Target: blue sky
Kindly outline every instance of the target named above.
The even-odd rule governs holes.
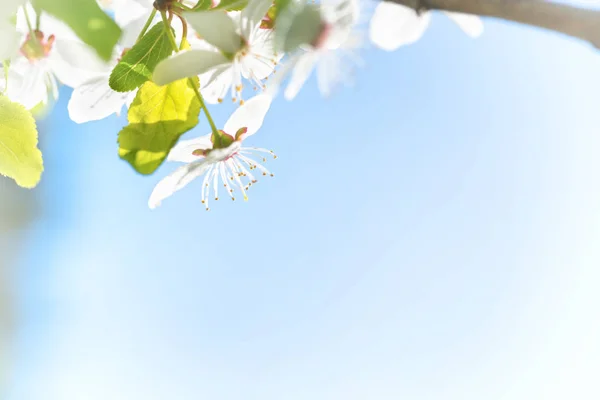
[[[600,368],[599,323],[595,316],[598,304],[600,217],[598,106],[600,56],[588,45],[540,31],[487,20],[484,37],[471,41],[442,15],[437,15],[421,42],[393,53],[364,50],[365,67],[357,71],[355,88],[341,88],[331,99],[323,100],[311,80],[293,103],[278,99],[251,144],[274,149],[280,157],[268,165],[277,175],[254,186],[248,202],[219,201],[206,213],[200,203],[200,184],[193,184],[151,212],[145,204],[153,187],[174,165],[165,165],[152,177],[140,177],[116,156],[116,134],[126,119],[117,117],[79,127],[67,119],[65,90],[53,116],[40,124],[47,170],[37,191],[46,215],[32,229],[18,271],[19,327],[8,399],[248,399],[530,399],[597,398],[600,394],[592,372]],[[214,117],[223,124],[232,108],[218,106]],[[208,133],[206,122],[185,137]]]

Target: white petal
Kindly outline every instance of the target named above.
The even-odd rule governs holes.
[[[203,95],[206,102],[210,104],[215,104],[223,100],[228,94],[233,83],[233,75],[234,73],[232,64],[226,64],[226,65],[219,67],[212,71],[200,77],[201,88],[201,92]]]
[[[17,52],[19,44],[20,34],[16,31],[14,26],[7,22],[0,20],[0,60],[4,60],[12,57]]]
[[[205,73],[218,66],[225,64],[229,62],[221,53],[213,51],[203,50],[188,50],[174,55],[158,64],[153,75],[153,81],[158,85],[164,85],[188,77],[193,77]]]
[[[112,8],[114,12],[115,21],[119,26],[123,27],[135,20],[142,18],[148,18],[152,9],[152,2],[143,2],[149,4],[148,6],[137,1],[125,0],[112,0]]]
[[[424,12],[419,15],[413,9],[400,5],[388,2],[381,2],[377,7],[371,20],[369,33],[371,41],[378,47],[384,50],[389,51],[395,50],[404,45],[412,44],[420,39],[430,23],[430,12]]]
[[[68,25],[46,13],[42,13],[40,20],[40,30],[45,36],[47,38],[51,35],[55,35],[56,39],[62,39],[77,40],[77,36]],[[25,15],[24,9],[27,9],[27,14],[31,19],[36,15],[34,9],[28,1],[25,7],[22,7],[17,10],[16,17],[16,30],[24,34],[29,33],[29,29]]]
[[[200,36],[207,42],[218,48],[220,50],[227,53],[236,53],[242,46],[242,39],[237,30],[236,25],[232,19],[225,12],[219,11],[208,11],[206,12],[189,12],[184,14],[187,21]]]
[[[276,63],[281,59],[283,55],[275,55],[273,39],[275,38],[271,30],[263,29],[259,29],[259,32],[253,35],[253,40],[250,46],[250,52],[242,61],[242,72],[245,78],[249,79],[253,76],[258,79],[263,79],[271,75],[275,68]]]
[[[318,60],[319,54],[313,51],[309,51],[298,58],[297,62],[295,63],[290,81],[284,93],[284,97],[288,100],[292,100],[300,90],[310,75],[315,65]]]
[[[478,17],[474,15],[458,13],[445,12],[446,15],[452,20],[469,36],[475,38],[480,36],[483,32],[484,28],[482,20]]]
[[[242,33],[245,38],[249,38],[251,33],[257,28],[274,2],[271,0],[250,0],[247,6],[241,11]]]
[[[317,81],[319,90],[323,97],[329,97],[333,89],[343,78],[341,67],[341,62],[339,56],[334,52],[326,52],[321,58],[317,66]]]
[[[197,162],[188,164],[179,168],[159,182],[154,189],[149,199],[148,204],[151,209],[153,209],[159,206],[163,200],[169,197],[174,193],[187,185],[192,181],[203,174],[210,165],[211,164],[204,160]]]
[[[46,63],[42,62],[36,64],[32,64],[23,57],[18,57],[11,65],[8,78],[6,95],[12,100],[21,104],[27,109],[31,109],[41,103],[47,104],[48,100],[50,88],[49,87],[50,81],[47,67],[45,67]]]
[[[51,67],[53,72],[62,83],[73,88],[77,87],[83,83],[101,74],[111,73],[113,64],[102,61],[90,47],[78,41],[70,40],[57,40],[48,58]]]
[[[117,22],[122,28],[122,34],[120,39],[119,44],[125,48],[130,48],[135,44],[138,37],[148,18],[148,15],[143,14],[136,18],[127,20],[127,23],[120,24],[118,20]]]
[[[73,92],[68,105],[69,116],[75,123],[82,123],[99,120],[103,119],[115,113],[119,113],[126,103],[128,98],[131,97],[129,93],[120,93],[116,92],[109,87],[109,75],[103,75],[88,81],[76,88]]]
[[[167,158],[168,161],[192,163],[200,160],[204,157],[192,154],[196,150],[205,150],[212,149],[213,145],[211,141],[212,134],[213,133],[190,140],[181,140],[171,149]]]
[[[243,137],[245,138],[252,135],[258,131],[262,125],[265,117],[270,107],[272,100],[271,96],[264,94],[260,94],[247,101],[234,112],[226,123],[224,128],[224,132],[234,137],[239,129],[243,128],[247,128],[247,130]]]
[[[137,91],[132,91],[134,92],[129,92],[127,97],[125,101],[125,105],[128,110],[131,106],[131,105],[135,99],[137,94]]]
[[[21,4],[23,4],[25,0],[3,0],[3,3],[1,8],[0,9],[0,19],[9,18],[17,9]]]

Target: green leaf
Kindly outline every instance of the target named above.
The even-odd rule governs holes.
[[[164,86],[158,86],[152,82],[146,82],[140,89],[128,113],[128,119],[130,124],[121,130],[118,137],[119,149],[119,156],[131,164],[136,171],[142,174],[151,174],[160,166],[181,135],[193,128],[198,124],[200,108],[200,103],[194,91],[199,88],[199,80],[195,78],[193,87],[188,79],[180,80]]]
[[[81,39],[85,43],[94,48],[100,57],[107,61],[111,59],[113,50],[121,35],[121,30],[117,24],[101,9],[95,0],[33,0],[33,4],[37,9],[41,9],[46,12],[65,22]]]
[[[11,102],[7,97],[0,95],[0,174],[14,179],[18,185],[27,188],[34,188],[40,180],[43,168],[42,154],[37,147],[38,137],[35,121],[31,114],[20,104]]]
[[[214,10],[236,11],[240,11],[244,9],[248,4],[249,0],[223,0],[215,7],[211,9]]]
[[[193,10],[196,11],[205,11],[211,9],[212,5],[212,0],[199,0],[196,6],[193,7]]]
[[[126,52],[122,59],[113,70],[109,80],[109,84],[112,89],[118,92],[128,92],[136,89],[151,79],[152,75],[157,64],[168,57],[172,52],[172,48],[167,33],[163,24],[159,22],[147,32],[140,41],[133,46],[130,50]]]

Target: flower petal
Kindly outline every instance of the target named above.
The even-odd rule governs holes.
[[[250,0],[247,6],[242,10],[241,15],[242,33],[247,40],[253,31],[257,29],[261,21],[265,16],[272,5],[274,1],[270,0]]]
[[[191,163],[183,166],[177,169],[171,174],[166,177],[159,182],[154,189],[149,199],[148,204],[150,209],[154,209],[160,205],[163,200],[169,197],[174,193],[182,189],[195,179],[205,173],[211,164],[203,160],[202,161]]]
[[[247,101],[234,112],[224,126],[225,133],[235,137],[238,130],[242,128],[248,128],[242,139],[252,135],[258,131],[262,125],[265,117],[270,107],[272,100],[271,96],[264,94],[260,94]]]
[[[186,20],[201,37],[207,42],[213,45],[225,53],[236,53],[243,45],[241,37],[237,31],[236,25],[232,19],[223,11],[208,11],[206,12],[193,12],[183,13]]]
[[[15,31],[15,27],[9,23],[2,20],[0,20],[0,60],[5,60],[11,58],[18,50],[20,34]]]
[[[11,63],[8,75],[8,82],[6,82],[6,94],[11,100],[22,104],[25,108],[30,109],[41,103],[45,104],[48,102],[52,80],[45,65],[36,65],[32,64],[23,57],[19,57]]]
[[[284,93],[284,97],[288,100],[292,100],[300,90],[310,75],[318,59],[319,55],[317,52],[311,51],[300,56],[295,63],[290,81]]]
[[[483,32],[484,28],[482,20],[478,17],[474,15],[458,13],[445,12],[446,15],[452,20],[469,36],[475,38],[480,36]]]
[[[165,85],[184,78],[196,76],[207,72],[218,66],[225,64],[229,62],[221,53],[215,51],[205,50],[189,50],[174,55],[158,64],[155,69],[153,76],[153,81],[158,85]]]
[[[197,156],[192,153],[196,150],[205,150],[212,149],[213,145],[211,138],[211,134],[213,133],[190,140],[180,140],[170,151],[167,158],[168,161],[191,163],[201,160],[203,156]]]
[[[126,23],[119,23],[118,19],[117,22],[122,28],[122,34],[118,44],[125,48],[131,48],[136,43],[137,39],[145,24],[148,18],[148,16],[144,14],[132,19],[128,19]]]
[[[101,74],[110,73],[112,65],[101,60],[90,47],[81,42],[73,40],[57,40],[48,58],[52,71],[61,82],[69,87],[76,88],[84,82]]]
[[[115,113],[119,113],[130,97],[130,93],[120,93],[116,92],[109,87],[108,75],[103,75],[92,79],[77,87],[73,92],[68,105],[68,110],[71,120],[77,123],[82,123],[100,120],[105,118]]]
[[[424,12],[419,15],[413,9],[400,5],[388,2],[380,2],[376,8],[370,23],[370,40],[378,47],[387,51],[393,51],[404,45],[412,44],[420,39],[428,26],[430,21],[430,12]]]

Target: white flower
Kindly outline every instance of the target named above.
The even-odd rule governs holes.
[[[112,59],[105,66],[105,68],[89,72],[88,78],[74,89],[68,104],[68,110],[70,119],[77,123],[84,123],[103,119],[113,114],[119,115],[124,106],[129,107],[133,101],[137,92],[133,91],[124,93],[115,91],[109,86],[109,81],[112,71],[124,54],[124,47],[121,40],[116,47]],[[131,21],[129,25],[122,27],[123,32],[132,32]]]
[[[249,100],[232,114],[221,133],[220,137],[216,138],[211,134],[192,140],[181,141],[169,152],[168,161],[175,161],[187,163],[159,182],[151,194],[148,204],[152,210],[160,205],[163,200],[184,187],[197,178],[204,175],[202,186],[202,202],[208,211],[209,196],[213,195],[216,201],[219,197],[219,187],[222,183],[228,195],[235,201],[234,193],[236,189],[240,191],[246,201],[248,188],[257,181],[251,171],[258,170],[264,176],[268,175],[273,176],[265,167],[250,157],[258,156],[265,162],[264,154],[275,156],[271,151],[260,148],[241,146],[244,140],[258,131],[271,104],[271,97],[265,94],[261,94]]]
[[[32,108],[40,104],[48,104],[49,97],[58,98],[58,81],[70,87],[77,87],[88,79],[92,73],[107,69],[107,64],[99,58],[93,50],[78,39],[69,27],[61,22],[45,14],[41,16],[39,30],[35,30],[33,36],[29,30],[29,24],[35,23],[34,12],[33,8],[28,5],[18,10],[16,27],[17,31],[23,34],[20,51],[11,61],[8,73],[8,80],[0,79],[0,89],[5,90],[8,97],[28,108]]]
[[[292,100],[300,90],[315,68],[316,68],[318,86],[322,96],[329,96],[333,88],[348,76],[348,61],[355,63],[362,63],[355,52],[362,46],[362,39],[357,30],[357,25],[359,21],[359,0],[324,0],[320,6],[321,24],[321,31],[317,34],[316,39],[312,44],[303,47],[302,51],[289,60],[272,86],[271,90],[276,90],[285,76],[291,71],[291,79],[284,93],[285,99]]]
[[[74,90],[68,105],[69,116],[75,123],[82,123],[104,119],[113,114],[119,115],[124,106],[128,108],[135,98],[137,91],[123,93],[114,91],[109,85],[109,80],[112,70],[118,63],[124,52],[123,50],[134,45],[136,40],[153,10],[153,1],[143,0],[110,0],[110,6],[115,14],[115,21],[121,26],[123,33],[117,46],[115,54],[105,70],[90,74],[90,78]],[[179,38],[182,33],[182,24],[175,24],[175,33]],[[162,24],[161,16],[156,16],[150,25],[158,23]],[[190,30],[190,39],[194,44],[193,33]]]
[[[18,48],[19,35],[14,25],[10,22],[10,18],[21,4],[22,4],[24,0],[4,0],[2,6],[0,9],[0,61],[11,58],[16,52]]]
[[[391,51],[395,50],[404,45],[412,44],[420,39],[429,25],[431,17],[430,11],[417,12],[410,8],[394,3],[383,1],[376,8],[370,24],[370,39],[376,46],[384,50]],[[472,37],[479,37],[483,32],[483,23],[479,17],[472,15],[457,13],[443,12],[453,21],[468,35]]]
[[[201,75],[201,90],[207,102],[212,103],[221,102],[229,91],[234,101],[241,100],[242,77],[249,80],[257,87],[263,87],[262,81],[272,74],[278,61],[283,56],[275,53],[273,43],[273,31],[269,29],[261,29],[260,24],[272,4],[272,0],[250,0],[248,5],[240,12],[226,13],[222,11],[191,12],[184,14],[185,18],[203,40],[213,47],[202,49],[197,48],[179,53],[160,63],[155,70],[153,80],[161,86],[186,77]]]
[[[70,119],[79,124],[103,119],[113,114],[119,115],[124,106],[129,107],[133,101],[136,95],[136,91],[123,93],[114,91],[109,84],[109,80],[112,70],[119,63],[119,59],[114,55],[111,61],[104,70],[94,71],[90,71],[90,77],[74,89],[68,104],[68,110]],[[120,49],[119,45],[116,49]]]

